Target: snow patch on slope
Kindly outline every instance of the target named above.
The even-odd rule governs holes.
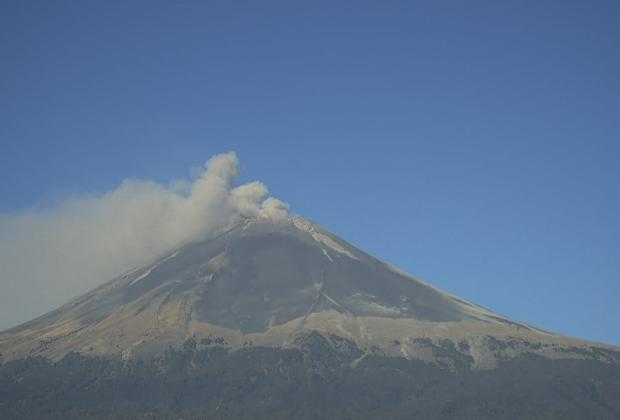
[[[400,308],[379,303],[376,299],[376,296],[358,291],[351,296],[345,299],[346,303],[362,311],[385,316],[397,316],[401,314]]]
[[[344,255],[350,258],[357,260],[358,258],[327,235],[319,231],[314,227],[312,223],[300,217],[292,217],[292,222],[294,226],[298,229],[311,235],[314,240],[326,246],[341,255]]]
[[[130,286],[136,283],[145,278],[158,266],[164,262],[169,260],[175,257],[179,254],[180,251],[175,251],[175,252],[148,268],[144,273],[137,277],[129,283],[129,287]]]
[[[322,249],[323,254],[328,258],[330,262],[334,262],[334,261],[327,251],[328,250]]]
[[[129,283],[129,286],[133,285],[143,279],[147,277],[152,271],[156,266],[156,265],[146,270],[144,273],[137,277]]]

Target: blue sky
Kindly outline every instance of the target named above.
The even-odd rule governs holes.
[[[4,1],[0,8],[0,213],[13,214],[34,208],[45,211],[70,197],[112,191],[126,178],[149,179],[163,184],[189,176],[189,168],[220,152],[237,151],[243,170],[242,182],[258,179],[266,183],[273,195],[291,204],[291,211],[313,219],[361,248],[447,290],[503,314],[553,331],[620,345],[620,221],[620,4],[614,1],[328,2],[184,2]]]

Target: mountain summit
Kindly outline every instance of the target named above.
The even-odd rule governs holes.
[[[528,353],[555,359],[561,358],[617,361],[617,354],[609,347],[557,335],[514,321],[440,290],[368,255],[320,226],[301,217],[242,218],[206,239],[184,245],[143,267],[132,270],[46,315],[0,334],[0,351],[6,360],[29,356],[43,356],[56,360],[73,351],[86,355],[119,356],[126,360],[158,355],[168,348],[180,348],[190,339],[198,348],[220,345],[231,350],[249,347],[295,348],[305,337],[317,333],[329,340],[344,339],[358,347],[362,356],[377,355],[417,359],[451,367],[460,360],[472,368],[485,369],[497,366],[498,361]]]
[[[0,417],[8,419],[243,419],[456,419],[620,419],[620,349],[557,335],[507,318],[442,291],[368,255],[313,222],[281,213],[242,217],[202,239],[174,249],[141,268],[135,269],[43,316],[0,334]]]

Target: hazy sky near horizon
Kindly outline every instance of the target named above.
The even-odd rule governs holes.
[[[534,1],[509,2],[483,1],[236,2],[212,1],[53,2],[9,0],[0,6],[0,221],[8,225],[30,213],[46,217],[74,202],[118,191],[125,179],[140,179],[158,191],[173,191],[175,179],[189,179],[210,156],[235,150],[242,165],[237,186],[257,179],[267,184],[272,195],[290,204],[291,211],[316,221],[362,249],[444,289],[500,313],[556,332],[620,345],[620,76],[620,2]],[[48,310],[45,288],[19,289],[25,313],[36,315]],[[79,285],[58,283],[60,299],[84,292]],[[0,307],[0,329],[28,319],[16,319]],[[12,279],[0,278],[0,294],[23,286]],[[0,249],[10,249],[10,236],[0,231]]]

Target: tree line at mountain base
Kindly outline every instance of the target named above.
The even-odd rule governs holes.
[[[488,370],[473,370],[460,363],[449,369],[417,360],[363,354],[355,345],[342,339],[338,346],[318,333],[305,338],[298,347],[289,349],[250,347],[234,351],[218,346],[199,349],[191,339],[179,350],[170,349],[159,357],[126,361],[111,358],[87,357],[73,352],[56,362],[37,357],[6,362],[0,366],[0,419],[246,419],[530,419],[620,419],[620,365],[588,360],[552,360],[529,354],[501,362],[499,368]]]

